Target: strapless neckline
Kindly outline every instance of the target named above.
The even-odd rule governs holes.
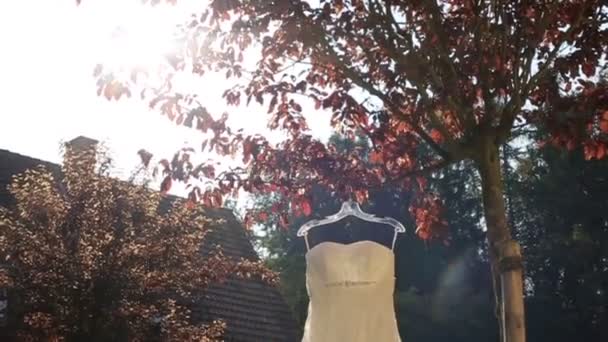
[[[362,240],[349,243],[343,243],[331,241],[324,241],[317,244],[305,253],[307,257],[313,250],[317,250],[331,246],[335,246],[342,250],[350,250],[354,249],[359,246],[364,245],[370,245],[378,248],[384,250],[394,256],[394,251],[382,244],[371,240]]]

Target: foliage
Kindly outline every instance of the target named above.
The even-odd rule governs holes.
[[[225,155],[240,154],[247,167],[222,173],[217,178],[217,188],[204,197],[229,195],[240,188],[253,193],[281,193],[271,212],[286,226],[288,209],[309,216],[313,186],[323,186],[340,198],[353,197],[360,202],[368,201],[370,190],[390,186],[417,192],[416,200],[409,202],[419,235],[424,239],[441,238],[446,230],[441,199],[427,190],[423,176],[460,161],[471,161],[480,174],[490,256],[495,284],[504,273],[513,273],[503,292],[514,294],[505,300],[504,338],[525,341],[524,317],[520,278],[522,258],[510,234],[504,201],[499,149],[527,125],[546,126],[544,141],[569,148],[584,146],[587,159],[605,158],[608,140],[608,85],[600,80],[608,46],[608,5],[605,0],[537,1],[444,0],[433,1],[323,0],[319,1],[213,0],[204,12],[181,27],[182,49],[168,57],[168,68],[163,68],[162,82],[144,90],[141,95],[173,121],[205,132],[212,131],[213,137],[202,145]],[[236,84],[223,94],[228,104],[237,105],[254,100],[268,108],[270,128],[287,132],[291,137],[274,147],[264,137],[232,132],[226,124],[228,113],[216,119],[199,103],[195,94],[183,94],[172,88],[172,77],[183,72],[199,75],[215,71],[225,72]],[[374,149],[367,164],[359,153],[344,154],[310,137],[300,101],[303,97],[332,112],[332,127],[351,137],[353,128],[365,132]],[[98,92],[110,100],[131,92],[138,80],[98,66]],[[253,71],[248,71],[243,56],[249,48],[261,46],[261,55]],[[193,171],[182,178],[201,174]],[[422,148],[431,153],[420,154]]]
[[[281,192],[286,195],[278,213],[290,205],[305,207],[312,184],[323,184],[342,195],[354,193],[364,201],[368,189],[389,181],[405,187],[403,178],[425,173],[462,159],[474,159],[487,138],[499,145],[510,138],[514,121],[526,124],[545,123],[550,129],[552,142],[569,147],[584,143],[589,158],[604,157],[606,148],[606,86],[593,78],[602,66],[600,62],[606,50],[606,4],[601,1],[582,1],[530,3],[523,1],[388,1],[338,0],[314,2],[296,1],[235,0],[210,2],[209,9],[180,28],[183,49],[168,57],[169,71],[162,69],[167,81],[143,90],[142,95],[174,122],[215,134],[204,147],[228,155],[238,151],[251,167],[221,174],[216,194],[228,195],[235,187],[254,192]],[[226,124],[227,114],[215,119],[199,102],[196,95],[178,93],[172,89],[170,79],[175,73],[188,72],[198,75],[218,71],[225,72],[227,78],[235,79],[235,86],[224,93],[227,103],[236,105],[254,100],[268,107],[270,128],[285,130],[292,137],[278,146],[272,146],[263,138],[230,131]],[[359,155],[342,155],[307,136],[307,126],[299,100],[303,95],[314,101],[317,107],[332,110],[332,124],[338,129],[358,128],[366,132],[375,147],[374,167],[362,168]],[[115,70],[106,70],[100,65],[97,69],[99,92],[112,100],[135,87],[134,82]],[[255,46],[261,46],[262,53],[254,71],[249,71],[242,55]],[[422,228],[442,227],[433,214],[418,217]],[[422,144],[433,152],[422,156],[415,152]],[[192,176],[199,177],[201,172],[192,167]],[[308,174],[306,178],[294,179],[294,174]]]
[[[607,270],[608,250],[608,180],[606,176],[608,165],[605,160],[588,162],[584,160],[584,151],[580,150],[567,154],[554,148],[546,147],[535,152],[521,161],[512,180],[514,189],[513,193],[516,215],[515,220],[527,257],[526,267],[529,284],[528,306],[531,316],[530,339],[550,339],[554,341],[569,341],[576,339],[591,341],[604,341],[608,336],[606,308],[608,304],[608,298],[605,292],[608,284]]]
[[[16,201],[14,208],[0,210],[0,252],[5,264],[0,273],[0,287],[10,288],[11,307],[20,340],[35,341],[46,339],[57,341],[118,341],[122,340],[141,341],[159,338],[170,341],[205,341],[220,340],[225,324],[220,321],[204,324],[190,320],[189,305],[193,305],[197,294],[209,284],[234,274],[245,277],[258,276],[274,283],[275,277],[258,263],[228,259],[218,250],[205,255],[201,251],[201,246],[212,222],[204,216],[200,208],[189,208],[177,202],[167,210],[160,210],[161,195],[143,187],[107,177],[108,163],[105,158],[95,167],[96,154],[94,150],[78,151],[67,148],[61,178],[57,180],[50,171],[42,168],[29,170],[15,177],[9,188]]]

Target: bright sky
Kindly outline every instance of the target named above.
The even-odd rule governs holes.
[[[203,139],[200,133],[173,125],[164,117],[150,110],[135,96],[135,100],[111,102],[97,96],[92,71],[97,62],[143,63],[144,66],[153,64],[168,47],[167,41],[173,27],[194,12],[201,12],[201,1],[179,0],[180,6],[150,8],[141,4],[142,0],[84,0],[80,7],[76,7],[75,0],[3,0],[0,4],[0,92],[0,148],[54,162],[60,162],[59,142],[83,135],[105,142],[116,161],[121,176],[127,176],[140,163],[136,153],[142,147],[161,157],[169,157],[178,149],[186,145],[198,148]],[[220,115],[224,111],[230,111],[232,126],[245,128],[247,132],[268,133],[266,127],[266,111],[257,106],[227,108],[221,95],[230,84],[222,78],[215,77],[197,80],[197,91],[212,114]],[[326,140],[330,133],[329,114],[313,111],[311,106],[303,106],[314,135]],[[120,25],[129,38],[120,41],[111,36]]]

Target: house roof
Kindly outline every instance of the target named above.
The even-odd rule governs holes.
[[[234,277],[224,282],[212,285],[203,292],[201,301],[193,310],[192,314],[194,318],[203,322],[222,318],[227,324],[227,329],[224,336],[225,341],[245,342],[276,341],[295,341],[297,337],[297,327],[290,310],[278,289],[257,280],[247,280]],[[217,245],[221,246],[225,255],[232,258],[245,258],[251,260],[260,260],[253,247],[247,232],[231,210],[223,208],[218,209],[205,209],[205,214],[214,219],[222,219],[225,223],[211,227],[211,231],[207,236],[203,247],[203,253]],[[11,206],[12,199],[5,186],[10,184],[12,176],[34,167],[42,165],[59,174],[61,169],[59,165],[0,149],[0,206]],[[169,196],[161,205],[165,205],[178,198]]]

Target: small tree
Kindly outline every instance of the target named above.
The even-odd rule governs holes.
[[[525,342],[525,326],[522,277],[522,258],[518,242],[514,241],[507,221],[499,148],[517,136],[518,129],[527,125],[544,125],[550,134],[542,139],[571,149],[583,145],[588,158],[603,158],[607,153],[608,111],[607,87],[596,78],[606,63],[608,6],[603,0],[544,1],[448,0],[419,1],[337,0],[304,1],[212,0],[209,9],[182,26],[184,48],[168,57],[170,69],[163,68],[163,85],[153,87],[151,102],[173,121],[215,134],[206,146],[225,155],[240,151],[248,168],[221,174],[218,189],[200,195],[207,202],[240,188],[253,192],[282,192],[288,200],[275,207],[275,212],[286,215],[288,208],[304,214],[310,213],[309,193],[312,186],[320,183],[336,193],[366,201],[368,190],[385,184],[421,190],[411,209],[421,237],[430,238],[443,231],[444,222],[439,216],[441,202],[425,192],[423,177],[452,163],[468,160],[479,171],[501,332],[507,342]],[[287,131],[292,137],[278,146],[271,146],[264,138],[231,132],[226,126],[226,116],[214,119],[191,94],[176,93],[171,86],[172,75],[186,71],[197,75],[220,70],[228,77],[248,80],[226,91],[225,97],[230,105],[254,100],[268,106],[270,128]],[[357,154],[343,155],[306,135],[307,126],[300,99],[308,96],[317,106],[333,111],[332,126],[341,131],[357,128],[366,132],[374,146],[375,167],[366,167]],[[129,78],[106,72],[99,66],[99,93],[111,100],[132,93]],[[248,71],[242,57],[251,46],[261,47],[261,56],[254,71]],[[194,177],[204,168],[195,166]]]
[[[13,209],[0,208],[0,255],[6,262],[0,273],[0,287],[9,288],[11,304],[19,337],[24,340],[75,341],[143,341],[158,338],[170,341],[212,341],[220,339],[224,326],[220,320],[207,325],[190,320],[189,305],[196,305],[194,298],[211,282],[219,281],[232,274],[247,276],[261,275],[265,280],[274,281],[274,275],[264,270],[259,263],[229,260],[218,250],[206,255],[201,252],[201,247],[211,221],[204,216],[199,208],[176,204],[165,212],[159,209],[161,195],[139,186],[107,177],[107,162],[96,169],[93,151],[78,152],[67,150],[62,172],[63,176],[59,182],[48,169],[41,168],[29,170],[15,177],[9,188],[16,201]]]

